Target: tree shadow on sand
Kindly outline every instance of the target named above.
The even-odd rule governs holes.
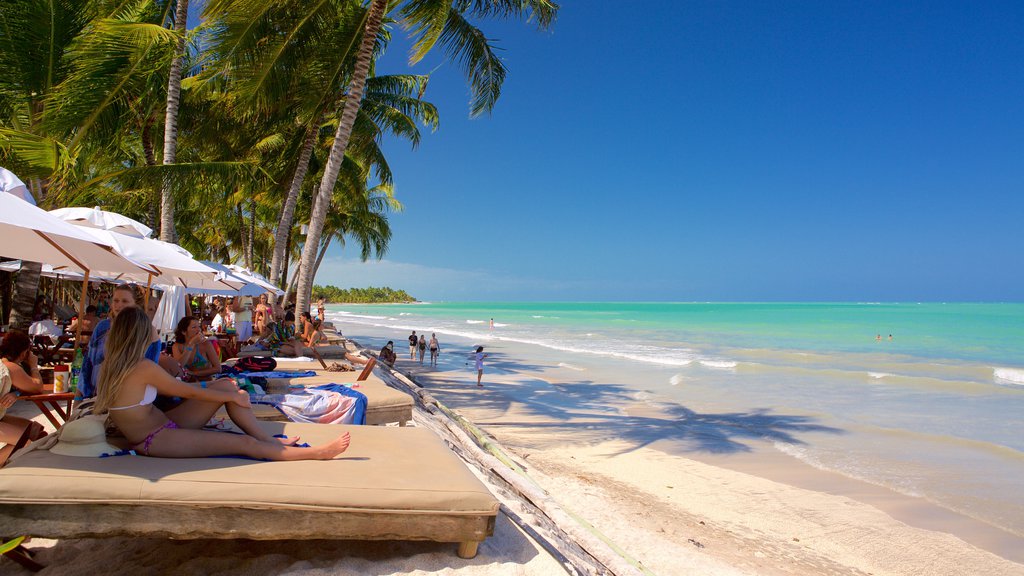
[[[469,388],[464,382],[455,383],[427,377],[425,383],[440,401],[455,409],[500,440],[507,434],[515,433],[516,442],[539,448],[571,444],[594,444],[618,440],[627,444],[622,453],[654,444],[668,442],[678,449],[716,454],[751,452],[753,442],[780,442],[798,445],[806,443],[798,436],[807,433],[842,434],[842,430],[817,423],[815,418],[802,415],[776,413],[770,408],[758,408],[743,412],[701,413],[676,403],[651,401],[649,394],[618,384],[597,383],[587,380],[568,382],[549,382],[542,379],[527,379],[491,385],[484,391]]]

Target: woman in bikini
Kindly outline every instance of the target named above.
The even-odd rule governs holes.
[[[201,332],[199,320],[194,317],[184,317],[178,322],[175,332],[175,342],[172,347],[172,356],[192,375],[198,380],[206,380],[222,371],[219,356],[213,345]]]
[[[303,326],[301,338],[304,344],[311,348],[319,344],[324,336],[320,328],[321,323],[320,319],[313,320],[309,312],[302,312],[300,316],[303,321]]]
[[[98,395],[94,410],[99,414],[106,413],[136,451],[147,456],[184,458],[229,455],[238,455],[270,460],[291,460],[330,459],[346,450],[350,440],[347,432],[327,444],[308,448],[294,446],[298,438],[273,438],[261,428],[252,412],[248,394],[239,390],[229,378],[195,386],[181,382],[168,375],[160,366],[142,357],[154,330],[145,313],[134,307],[121,312],[114,320],[107,343],[107,357],[101,369]],[[233,422],[247,434],[243,435],[200,430],[221,406],[225,407]],[[158,393],[164,395],[185,398],[183,403],[165,413],[151,404]]]

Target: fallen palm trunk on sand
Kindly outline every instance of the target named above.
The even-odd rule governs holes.
[[[419,417],[419,413],[413,414],[417,425],[429,428],[448,441],[465,460],[475,463],[499,489],[503,498],[502,509],[510,519],[526,531],[560,560],[570,571],[590,575],[613,574],[619,576],[654,575],[582,518],[563,507],[529,477],[523,468],[484,432],[460,415],[445,406],[401,372],[382,365],[382,375],[388,383],[413,395],[419,406],[433,417]],[[537,520],[537,526],[527,523],[520,514],[530,515]]]

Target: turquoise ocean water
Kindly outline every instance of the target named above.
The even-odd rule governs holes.
[[[634,398],[678,405],[699,414],[759,414],[765,417],[737,419],[735,425],[772,443],[774,448],[811,465],[928,500],[1024,538],[1024,350],[1024,304],[914,303],[432,303],[407,305],[333,305],[329,314],[346,333],[368,346],[379,347],[385,339],[392,338],[401,352],[409,329],[437,333],[443,347],[467,350],[471,344],[483,344],[509,358],[508,367],[536,356],[550,357],[566,377],[598,384],[612,382],[635,392]],[[778,417],[796,417],[814,424],[780,431]],[[441,357],[443,362],[463,362],[459,354]]]

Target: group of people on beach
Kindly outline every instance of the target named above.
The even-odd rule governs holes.
[[[430,340],[426,339],[425,334],[418,335],[414,329],[408,337],[409,349],[409,360],[415,361],[418,353],[419,362],[422,366],[428,347],[430,352],[430,367],[436,367],[440,349],[436,333],[432,333]],[[478,346],[469,358],[474,361],[477,372],[477,387],[483,387],[482,380],[484,369],[484,360],[488,355],[483,352],[483,346]],[[393,367],[398,358],[394,350],[394,340],[389,340],[380,351],[378,355],[379,360],[390,367]]]
[[[425,334],[417,335],[414,329],[408,338],[410,355],[410,360],[415,361],[418,352],[420,365],[423,365],[428,347],[430,352],[430,367],[436,367],[439,354],[441,349],[437,338],[436,333],[432,333],[430,340],[426,339]],[[392,367],[397,360],[397,355],[394,350],[394,342],[389,340],[381,350],[378,356],[380,361]]]
[[[95,396],[92,413],[103,415],[119,430],[124,438],[111,440],[142,455],[162,457],[199,457],[228,455],[273,460],[329,459],[346,450],[350,441],[348,433],[342,433],[329,443],[313,447],[298,447],[299,438],[275,438],[259,426],[250,404],[249,395],[230,378],[216,378],[220,372],[219,358],[201,332],[197,317],[185,317],[178,325],[174,342],[165,353],[149,315],[139,307],[135,287],[122,284],[113,290],[109,317],[98,322],[91,335],[78,393],[84,400]],[[8,445],[0,451],[0,462],[5,460],[8,452],[45,435],[41,426],[30,421],[3,414],[17,398],[13,390],[31,394],[40,393],[44,387],[28,335],[11,331],[0,344],[0,441]],[[234,434],[204,431],[203,427],[223,405],[231,419],[246,434]],[[183,382],[186,371],[193,382]]]

